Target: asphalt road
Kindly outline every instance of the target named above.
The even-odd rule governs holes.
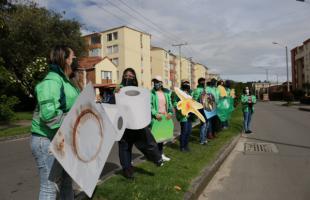
[[[0,142],[0,200],[27,200],[38,199],[39,187],[39,180],[38,171],[35,164],[35,161],[31,153],[29,142],[29,138],[22,139]],[[114,173],[115,171],[120,169],[119,159],[118,154],[118,146],[116,142],[113,147],[106,163],[103,170],[101,177],[102,180]],[[133,153],[134,163],[140,162],[142,155],[138,150],[134,148]],[[180,130],[178,123],[175,122],[175,129],[174,131],[175,135],[178,135]]]
[[[258,103],[253,118],[252,127],[254,134],[244,135],[243,134],[236,147],[228,157],[213,178],[199,198],[199,200],[259,200],[263,199],[270,200],[310,200],[310,133],[310,112],[301,111],[294,108],[289,108],[278,105],[274,103]],[[253,148],[258,146],[259,144],[261,148]],[[268,143],[263,146],[262,143]]]

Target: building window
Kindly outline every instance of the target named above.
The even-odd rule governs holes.
[[[107,34],[107,41],[117,40],[118,38],[118,32],[115,32]]]
[[[94,36],[91,36],[90,42],[91,46],[93,44],[100,44],[101,42],[101,36],[99,35],[93,35]]]
[[[107,49],[107,54],[109,54],[118,53],[119,51],[118,45],[111,45],[113,46],[108,46]]]
[[[119,51],[118,45],[113,45],[113,53],[118,53]]]
[[[112,61],[117,67],[119,64],[119,58],[113,58]]]
[[[89,50],[89,56],[92,57],[101,56],[101,49],[100,48],[97,48]]]
[[[144,35],[140,34],[140,44],[141,50],[143,47],[143,36]]]
[[[110,71],[101,71],[101,79],[107,79],[111,80],[112,78],[112,72]]]
[[[118,39],[118,32],[113,32],[113,39],[116,40]]]

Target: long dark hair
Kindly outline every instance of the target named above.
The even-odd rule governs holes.
[[[122,78],[121,85],[125,85],[126,80],[125,79],[125,74],[128,72],[132,72],[130,73],[134,74],[134,86],[137,86],[138,88],[138,83],[135,70],[132,68],[126,68],[123,73]]]
[[[246,95],[246,88],[243,88],[243,94]],[[249,95],[252,95],[251,89],[249,87]]]
[[[63,45],[58,45],[54,47],[53,47],[50,53],[49,59],[47,63],[57,65],[62,68],[62,69],[65,73],[66,74],[70,72],[71,70],[71,66],[67,66],[66,61],[66,60],[70,55],[71,51],[72,51],[70,47]]]

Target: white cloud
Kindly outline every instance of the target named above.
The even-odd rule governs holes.
[[[149,22],[129,9],[118,0],[72,1],[74,0],[57,1],[37,0],[45,6],[61,11],[66,10],[66,17],[76,17],[81,23],[86,25],[83,31],[102,30],[116,26],[125,25],[133,26],[152,34],[152,44],[178,52],[171,44],[185,41],[190,44],[182,48],[184,55],[204,64],[214,71],[221,73],[225,77],[233,77],[242,81],[259,80],[265,80],[265,70],[257,67],[262,66],[269,69],[270,77],[275,77],[277,73],[281,81],[286,80],[285,55],[284,45],[286,45],[291,49],[310,37],[310,25],[309,21],[310,15],[310,4],[302,3],[291,0],[233,0],[181,0],[159,0],[155,1],[133,0],[121,0],[138,11],[158,25],[157,29]],[[113,3],[135,17],[130,16],[111,5],[108,1]],[[283,46],[272,45],[273,41],[283,44]]]

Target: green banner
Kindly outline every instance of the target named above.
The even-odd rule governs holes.
[[[151,131],[157,143],[163,142],[165,141],[172,140],[173,138],[174,125],[172,119],[167,120],[165,116],[162,116],[162,121],[154,120],[152,125],[152,129]]]

